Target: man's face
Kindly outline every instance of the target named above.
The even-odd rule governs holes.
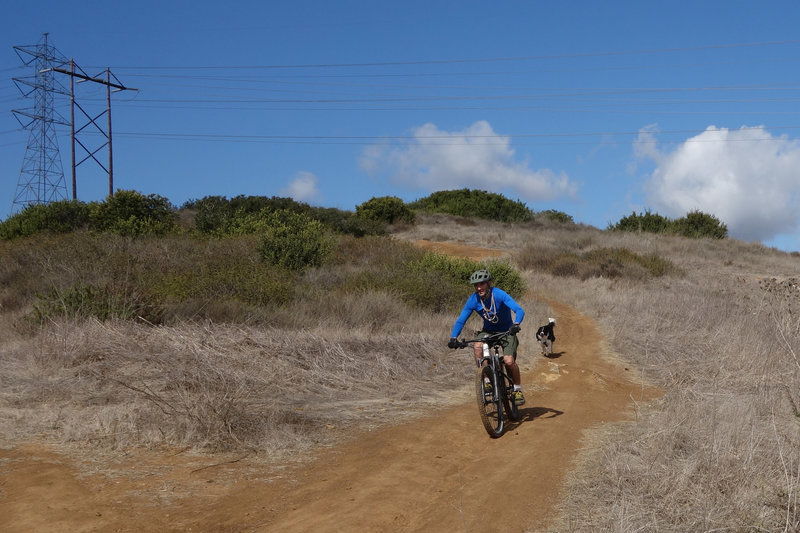
[[[479,282],[474,284],[475,291],[476,291],[481,298],[483,298],[487,294],[489,287],[490,287],[489,282],[483,281],[485,282]]]

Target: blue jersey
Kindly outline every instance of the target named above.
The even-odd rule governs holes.
[[[489,292],[485,301],[481,302],[480,298],[476,292],[469,297],[460,315],[453,326],[451,337],[458,337],[473,311],[483,318],[483,331],[498,332],[507,331],[513,323],[521,323],[524,317],[524,311],[510,295],[498,288],[492,287]],[[512,310],[515,315],[512,321]]]

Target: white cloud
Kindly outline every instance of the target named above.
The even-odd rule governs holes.
[[[529,169],[529,162],[516,160],[510,137],[496,134],[488,122],[479,121],[462,131],[449,132],[440,130],[434,125],[429,123],[413,130],[413,140],[403,146],[373,145],[364,150],[360,159],[360,167],[371,175],[386,174],[394,181],[410,188],[431,191],[446,189],[473,188],[496,192],[504,190],[514,192],[522,199],[530,201],[550,200],[559,197],[575,195],[577,188],[563,172],[557,173],[547,169],[535,170]]]
[[[318,182],[317,178],[313,173],[304,171],[299,171],[291,182],[286,187],[281,190],[281,194],[288,196],[297,201],[308,202],[319,199],[321,194],[317,186]]]
[[[713,215],[726,224],[732,237],[750,241],[764,241],[779,235],[797,231],[800,220],[800,141],[792,140],[785,136],[774,137],[762,127],[743,127],[737,131],[709,126],[704,132],[687,140],[672,151],[660,150],[655,141],[655,132],[651,126],[641,131],[634,150],[638,157],[652,160],[656,166],[645,186],[649,206],[661,215],[680,218],[695,209]]]

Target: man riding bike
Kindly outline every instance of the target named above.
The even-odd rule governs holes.
[[[504,291],[492,286],[493,279],[489,271],[484,268],[473,273],[470,278],[470,283],[475,287],[475,292],[467,300],[464,307],[454,325],[448,347],[455,349],[460,346],[457,337],[461,332],[471,314],[475,312],[483,318],[483,328],[476,336],[484,337],[492,333],[509,331],[509,335],[505,339],[502,346],[504,357],[504,363],[510,370],[514,385],[514,401],[516,405],[523,405],[525,401],[521,386],[520,370],[516,362],[518,342],[516,335],[520,330],[520,325],[524,318],[524,310],[513,298]],[[481,343],[473,344],[476,363],[480,366],[480,359],[483,355]],[[514,315],[512,321],[512,311]]]

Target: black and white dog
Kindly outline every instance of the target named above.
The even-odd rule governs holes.
[[[554,318],[549,318],[549,323],[546,325],[539,328],[536,333],[536,337],[541,346],[542,354],[545,356],[550,356],[553,352],[553,344],[556,339],[554,333],[554,326],[556,322]]]

